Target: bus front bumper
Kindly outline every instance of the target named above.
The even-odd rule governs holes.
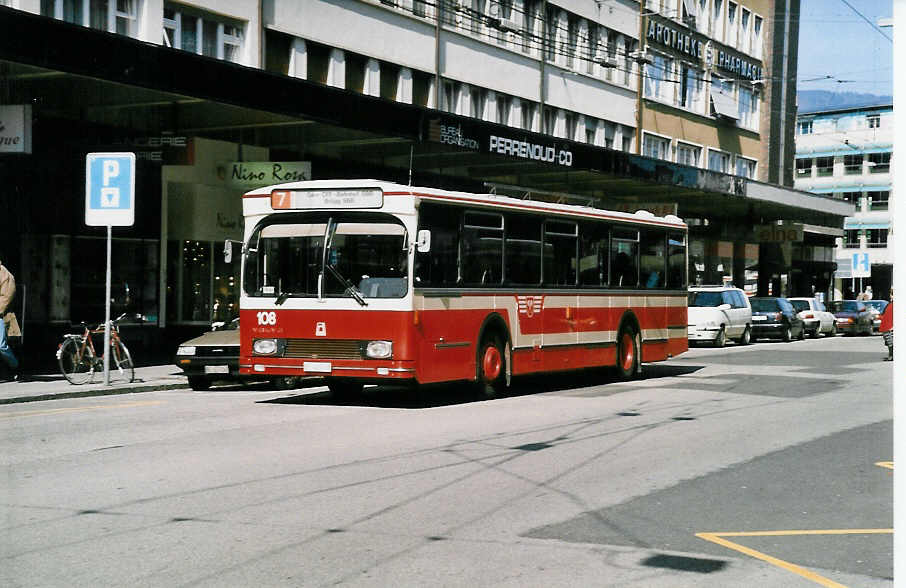
[[[291,361],[254,357],[245,359],[240,364],[240,373],[246,375],[334,376],[357,379],[414,379],[416,371],[413,361],[346,361],[325,359],[321,360]]]

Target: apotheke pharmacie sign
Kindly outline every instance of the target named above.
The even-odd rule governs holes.
[[[738,57],[722,50],[717,50],[715,60],[714,51],[710,44],[678,29],[653,21],[649,21],[646,35],[649,42],[656,43],[700,60],[704,58],[708,65],[714,65],[718,68],[732,74],[736,77],[752,80],[763,79],[763,68],[757,64]]]

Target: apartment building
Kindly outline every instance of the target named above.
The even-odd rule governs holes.
[[[783,178],[792,174],[792,134],[795,120],[784,117],[795,74],[797,0],[213,0],[0,0],[0,78],[4,83],[0,117],[19,117],[30,143],[13,154],[0,152],[0,170],[15,186],[5,197],[18,238],[0,234],[0,247],[23,259],[19,274],[29,284],[31,319],[47,327],[98,316],[104,300],[94,259],[103,256],[103,234],[82,224],[78,195],[84,188],[84,155],[94,151],[134,151],[137,157],[140,199],[135,227],[114,232],[114,310],[136,310],[170,339],[228,316],[235,308],[238,270],[222,263],[223,238],[239,238],[243,229],[238,197],[264,172],[267,179],[368,177],[454,188],[587,202],[598,207],[678,214],[690,223],[690,276],[693,282],[746,281],[752,290],[787,287],[794,269],[782,243],[760,241],[760,227],[780,223],[805,223],[803,242],[822,251],[833,249],[833,234],[852,209],[848,203],[785,188]],[[807,283],[821,287],[824,268],[807,268]],[[61,195],[46,207],[33,194]]]
[[[891,214],[893,190],[890,167],[893,147],[893,108],[890,103],[870,106],[803,112],[797,117],[795,188],[829,196],[853,204],[856,213],[845,220],[843,237],[838,240],[836,254],[838,269],[834,286],[838,296],[852,298],[870,285],[876,297],[887,298],[892,282],[893,252],[893,233],[891,225]]]

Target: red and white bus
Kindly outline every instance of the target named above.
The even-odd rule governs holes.
[[[632,214],[486,194],[461,193],[368,180],[301,181],[256,189],[244,195],[245,234],[242,261],[240,373],[251,375],[324,376],[334,395],[356,394],[364,383],[472,381],[490,395],[509,385],[511,376],[612,365],[623,379],[639,374],[642,362],[662,361],[687,350],[687,227],[679,218],[642,212]]]

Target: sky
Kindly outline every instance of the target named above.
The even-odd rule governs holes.
[[[798,66],[798,90],[827,90],[835,92],[852,92],[885,95],[893,95],[893,43],[886,37],[893,38],[893,27],[875,27],[880,19],[893,19],[893,0],[801,0],[801,11]]]

